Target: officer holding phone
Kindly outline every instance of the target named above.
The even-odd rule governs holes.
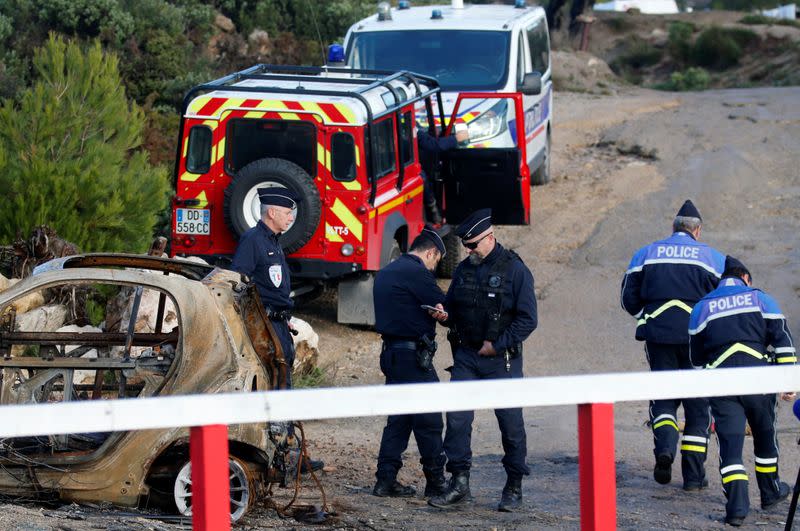
[[[438,377],[432,365],[433,355],[436,349],[435,336],[436,321],[423,306],[434,308],[442,305],[446,297],[436,282],[434,272],[446,249],[439,234],[427,225],[412,243],[408,252],[379,271],[375,279],[373,295],[377,331],[382,335],[383,343],[380,358],[380,366],[388,384],[438,382]],[[420,461],[426,478],[425,497],[440,495],[444,490],[446,485],[443,473],[445,461],[442,443],[443,420],[440,413],[407,415],[389,415],[383,433],[378,458],[374,495],[382,497],[413,497],[417,489],[397,482],[397,474],[402,465],[401,455],[407,448],[410,434],[413,430],[421,456]]]

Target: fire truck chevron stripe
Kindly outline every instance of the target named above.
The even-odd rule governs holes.
[[[319,121],[332,121],[316,102],[312,102],[302,102],[301,105],[305,110],[314,113],[315,118]]]
[[[353,235],[360,241],[362,241],[362,224],[358,219],[347,207],[340,199],[336,198],[332,207],[331,210],[344,224]]]
[[[209,205],[208,204],[206,193],[207,192],[203,191],[195,197],[200,201],[196,208],[204,208]]]
[[[336,233],[330,225],[326,221],[325,226],[325,231],[326,239],[331,242],[340,243],[345,241],[340,235]]]
[[[224,156],[225,150],[225,144],[226,140],[223,136],[215,146],[216,151],[215,164],[221,160]]]
[[[341,183],[344,188],[350,191],[359,191],[362,189],[361,184],[356,180],[352,180],[354,181],[344,182]]]
[[[188,172],[185,172],[181,175],[180,180],[186,182],[194,182],[198,180],[201,175],[202,174],[194,174],[187,171]]]

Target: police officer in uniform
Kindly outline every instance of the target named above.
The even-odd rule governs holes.
[[[673,222],[673,235],[646,246],[635,253],[623,278],[621,290],[622,308],[637,319],[636,340],[645,341],[645,352],[652,371],[691,369],[689,354],[688,318],[694,304],[717,286],[724,266],[724,256],[714,249],[699,241],[702,220],[698,211],[691,201],[687,200],[682,206]],[[704,468],[711,420],[707,399],[689,398],[651,401],[649,410],[654,439],[654,453],[656,460],[653,477],[660,485],[671,482],[671,470],[677,447],[679,431],[676,408],[682,404],[686,421],[681,445],[683,486],[686,491],[700,490],[707,485]]]
[[[752,280],[749,271],[738,259],[728,256],[720,285],[699,301],[693,308],[689,323],[691,362],[697,367],[714,368],[762,366],[771,364],[788,365],[796,363],[796,354],[785,318],[774,299],[762,291],[751,287]],[[760,492],[762,510],[772,508],[789,495],[790,487],[780,480],[778,470],[778,450],[775,428],[776,394],[715,397],[710,399],[720,451],[720,471],[726,499],[726,523],[740,527],[749,511],[748,478],[742,457],[746,421],[752,429],[757,484]],[[794,393],[782,393],[781,398],[788,401],[794,398]]]
[[[287,390],[292,388],[292,369],[295,357],[295,352],[292,336],[293,329],[290,322],[294,301],[290,298],[291,286],[290,273],[284,252],[279,242],[279,236],[289,228],[294,220],[293,210],[297,208],[298,197],[294,196],[289,189],[280,187],[257,188],[261,206],[261,220],[241,236],[233,260],[231,269],[246,275],[254,282],[264,307],[280,342],[287,365],[286,377]],[[311,467],[315,470],[321,469],[324,465],[321,461],[311,460]],[[307,464],[304,460],[303,467],[307,472]]]
[[[495,239],[490,209],[482,209],[470,215],[456,230],[469,256],[457,266],[443,309],[449,311],[449,316],[434,314],[436,318],[451,327],[450,339],[454,358],[451,381],[514,378],[523,378],[522,342],[538,327],[533,275],[517,254],[502,247]],[[444,446],[448,460],[447,469],[452,475],[447,491],[429,500],[430,505],[441,508],[450,507],[470,498],[469,478],[472,458],[471,435],[474,411],[447,413],[447,427]],[[526,460],[526,435],[521,407],[495,410],[502,437],[504,456],[502,462],[507,474],[507,479],[498,509],[502,511],[511,511],[522,504],[521,478],[530,473]]]
[[[439,235],[427,225],[413,242],[408,252],[379,271],[375,279],[373,295],[377,331],[382,335],[383,343],[380,358],[380,366],[388,384],[439,382],[438,376],[431,362],[436,349],[435,336],[436,321],[421,305],[441,306],[446,297],[437,284],[433,272],[445,252],[445,246]],[[426,480],[425,497],[441,494],[446,486],[444,475],[445,456],[442,447],[442,413],[389,415],[382,437],[378,458],[374,495],[384,497],[406,497],[415,495],[415,488],[401,484],[395,477],[402,466],[402,454],[407,448],[409,437],[413,431],[421,456],[420,460]]]
[[[469,140],[468,130],[459,130],[453,135],[435,137],[422,128],[417,129],[417,139],[422,170],[422,177],[424,186],[423,195],[427,218],[431,223],[438,224],[443,222],[437,205],[434,184],[430,175],[435,171],[439,153],[455,149],[461,143]]]

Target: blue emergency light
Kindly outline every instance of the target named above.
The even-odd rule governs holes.
[[[439,9],[434,9],[433,11],[432,9],[431,19],[434,20],[438,20],[443,19],[442,11]]]
[[[344,62],[345,58],[343,45],[334,43],[328,46],[328,56],[327,60],[329,64],[332,63],[339,63]]]
[[[401,10],[410,9],[410,1],[408,0],[399,0],[398,5],[398,9]]]
[[[526,0],[515,0],[515,8],[525,8],[526,6]]]

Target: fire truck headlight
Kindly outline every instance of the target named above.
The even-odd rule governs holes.
[[[354,246],[351,244],[347,243],[341,246],[341,254],[344,256],[352,256],[354,252]]]

